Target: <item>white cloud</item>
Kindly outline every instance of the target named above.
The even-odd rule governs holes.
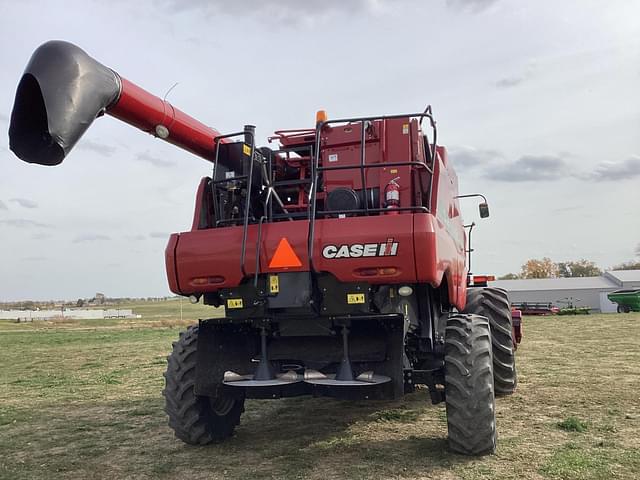
[[[33,209],[38,207],[38,203],[32,200],[23,198],[13,198],[9,200],[9,201],[17,204],[24,208]]]
[[[596,166],[596,167],[592,173],[588,174],[587,178],[596,181],[615,181],[635,179],[640,177],[640,156],[634,155],[625,160],[618,162],[603,162]]]
[[[149,151],[141,153],[136,155],[136,160],[149,163],[156,167],[165,168],[175,166],[175,162],[152,155]]]
[[[75,243],[81,243],[101,241],[107,241],[112,240],[110,236],[102,234],[87,233],[85,234],[81,234],[76,236],[73,241]]]

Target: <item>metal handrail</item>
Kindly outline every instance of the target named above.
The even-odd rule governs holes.
[[[433,169],[427,164],[423,162],[413,161],[407,161],[405,162],[390,162],[371,164],[367,164],[365,168],[381,168],[385,167],[408,166],[414,166],[420,168],[425,168],[428,172],[433,174]],[[339,166],[318,167],[318,171],[339,170],[345,170],[349,169],[360,168],[360,165],[343,165]]]
[[[365,209],[353,209],[349,210],[320,210],[316,212],[316,215],[324,216],[331,215],[341,215],[339,214],[349,215],[361,213],[365,213]],[[410,211],[418,211],[426,213],[429,213],[429,209],[424,206],[411,206],[407,207],[399,207],[392,210],[393,212]],[[368,211],[372,213],[388,212],[391,211],[387,208],[381,207],[379,208],[369,208]]]
[[[247,138],[250,139],[250,153],[249,155],[250,161],[248,177],[246,180],[247,186],[247,190],[243,223],[243,231],[241,247],[241,253],[240,266],[243,277],[246,276],[245,262],[246,254],[246,244],[248,232],[249,214],[253,176],[255,144],[255,132],[249,129],[245,129],[244,131],[227,134],[214,137],[215,157],[213,174],[213,181],[216,182],[216,175],[219,162],[219,151],[218,144],[221,139],[242,136],[244,137],[243,143],[247,144]],[[215,189],[212,188],[212,194],[214,198],[214,209],[217,215],[217,202]]]
[[[315,271],[313,264],[313,248],[315,232],[315,223],[317,212],[316,203],[319,172],[323,171],[356,168],[361,168],[361,181],[365,198],[367,198],[366,180],[364,172],[365,167],[368,168],[373,166],[380,167],[394,166],[394,164],[404,164],[405,162],[397,162],[366,165],[365,160],[365,146],[366,142],[365,131],[365,123],[375,121],[403,118],[420,118],[420,126],[425,118],[429,119],[433,134],[433,140],[431,150],[427,150],[430,156],[429,160],[433,163],[436,157],[437,133],[436,123],[433,117],[431,106],[429,104],[423,112],[418,113],[400,114],[364,117],[345,118],[321,121],[316,124],[315,137],[315,148],[311,174],[312,181],[308,201],[309,222],[307,243],[308,247],[308,257],[310,270]],[[338,123],[361,123],[361,140],[360,165],[326,167],[320,167],[319,163],[322,129],[328,125]],[[417,164],[433,174],[433,170],[428,168],[428,165],[421,162],[406,162],[408,165]],[[369,209],[366,200],[364,211],[366,215],[375,211],[383,211],[387,209]],[[414,206],[396,210],[414,209]],[[428,139],[425,133],[425,138],[428,145]],[[427,208],[421,207],[428,212]]]

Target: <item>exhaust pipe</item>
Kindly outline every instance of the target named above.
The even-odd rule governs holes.
[[[38,48],[33,54],[18,85],[9,128],[10,149],[23,161],[44,165],[56,165],[61,163],[96,118],[106,113],[179,147],[210,161],[215,159],[214,142],[220,133],[177,109],[167,102],[153,95],[122,77],[114,71],[98,62],[77,46],[63,41],[49,41]]]

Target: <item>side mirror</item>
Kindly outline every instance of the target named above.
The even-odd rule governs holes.
[[[489,208],[488,203],[480,203],[479,206],[479,213],[481,218],[485,218],[489,217]]]

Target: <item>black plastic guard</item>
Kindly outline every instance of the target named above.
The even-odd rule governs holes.
[[[217,396],[223,387],[224,372],[228,370],[239,372],[252,372],[256,367],[251,361],[258,353],[259,338],[254,329],[245,325],[223,324],[225,325],[215,324],[210,321],[200,321],[198,335],[196,373],[195,393],[199,395],[212,396]]]
[[[38,48],[32,56],[18,85],[9,128],[10,149],[23,161],[44,165],[57,165],[63,160],[96,117],[102,114],[107,108],[118,100],[121,90],[121,82],[117,73],[93,59],[77,46],[63,41],[49,41]]]

